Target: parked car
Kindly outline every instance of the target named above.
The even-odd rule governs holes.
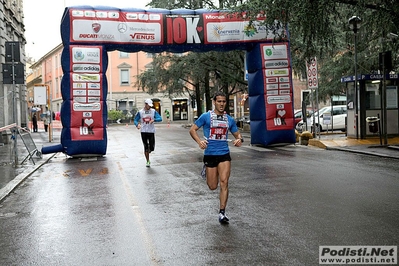
[[[244,124],[250,124],[250,120],[249,116],[243,116],[241,117],[236,119],[236,122],[237,126],[242,128]]]
[[[298,109],[300,110],[295,110],[294,113],[294,117],[295,121],[294,122],[296,126],[302,119],[303,121],[302,109]],[[307,118],[309,118],[313,112],[311,109],[307,109],[306,112]]]
[[[346,127],[347,107],[346,105],[337,105],[333,106],[333,110],[331,113],[331,108],[330,106],[322,108],[308,119],[307,120],[307,124],[308,130],[314,131],[313,128],[313,116],[315,120],[315,129],[317,133],[320,132],[333,129],[334,130],[340,130],[344,132],[346,131]],[[302,120],[297,124],[296,128],[300,133],[305,127],[303,120]],[[327,123],[327,118],[324,122],[324,118],[326,118],[329,117],[330,124]]]

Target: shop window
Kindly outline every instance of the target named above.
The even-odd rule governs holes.
[[[161,104],[159,99],[152,99],[153,101],[153,106],[154,104],[153,108],[161,115],[162,115],[161,110],[162,112],[161,108]]]
[[[398,90],[397,86],[386,86],[386,91],[387,103],[386,107],[389,108],[394,108],[394,109],[398,108]]]
[[[188,106],[187,104],[188,100],[186,99],[177,99],[173,101],[173,119],[174,121],[179,120],[188,120]]]
[[[379,83],[371,83],[367,84],[366,82],[366,109],[380,109],[381,107],[381,97],[379,87]]]

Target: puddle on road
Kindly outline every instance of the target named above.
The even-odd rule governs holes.
[[[13,212],[11,213],[0,213],[0,218],[8,218],[17,216],[18,213]]]
[[[91,161],[97,161],[97,157],[88,157],[86,158],[82,158],[81,160],[82,162]]]

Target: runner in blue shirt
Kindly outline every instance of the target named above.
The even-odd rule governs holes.
[[[214,110],[210,111],[201,115],[192,126],[190,130],[190,135],[198,144],[200,148],[204,150],[204,155],[203,159],[206,175],[207,184],[210,189],[213,190],[217,189],[220,179],[220,193],[219,197],[220,201],[219,222],[224,224],[230,222],[225,212],[228,199],[228,183],[230,175],[231,165],[231,160],[228,142],[228,131],[230,131],[234,137],[233,145],[240,147],[243,141],[242,137],[233,118],[225,112],[227,101],[226,95],[223,92],[219,91],[215,93],[213,98]],[[204,138],[200,138],[197,131],[203,126]]]

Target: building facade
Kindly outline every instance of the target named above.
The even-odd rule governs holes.
[[[2,71],[0,74],[1,83],[0,84],[0,128],[15,123],[19,125],[26,126],[27,121],[26,98],[26,87],[23,82],[11,83],[6,82],[4,72],[5,68],[5,64],[11,64],[6,59],[6,42],[16,42],[19,48],[20,58],[14,63],[20,63],[26,66],[26,61],[24,51],[26,41],[24,35],[23,12],[23,5],[22,0],[2,0],[0,3],[0,61],[2,65]],[[0,142],[2,142],[2,135],[6,133],[1,131]]]

